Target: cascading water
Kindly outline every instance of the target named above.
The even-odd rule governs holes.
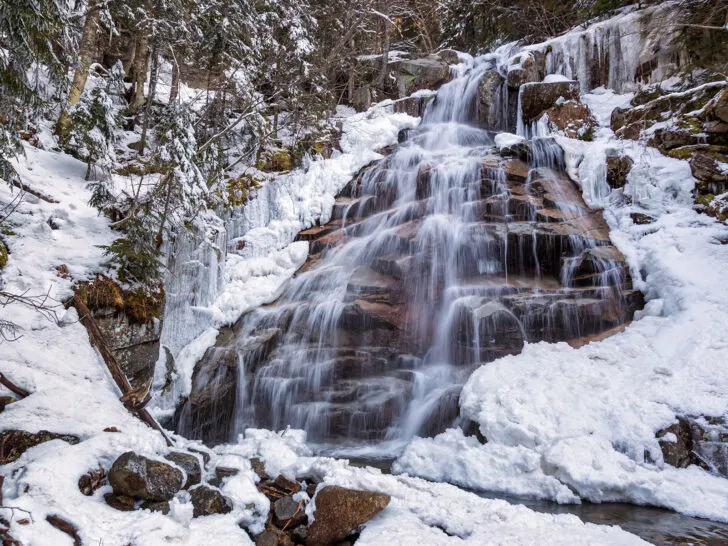
[[[552,140],[538,139],[522,147],[521,158],[497,155],[491,133],[476,126],[479,83],[483,75],[498,68],[492,59],[482,58],[471,70],[443,87],[426,110],[422,124],[392,154],[351,181],[337,200],[332,223],[302,232],[300,238],[311,241],[309,260],[275,303],[252,312],[241,320],[230,346],[209,351],[200,369],[215,369],[194,379],[213,385],[222,374],[237,373],[238,385],[234,411],[204,408],[192,397],[182,413],[180,429],[193,436],[233,438],[249,426],[281,429],[289,426],[306,430],[311,442],[343,450],[368,446],[379,453],[396,451],[415,435],[435,434],[456,421],[459,390],[474,367],[504,355],[520,352],[525,342],[566,340],[577,342],[625,323],[641,300],[631,288],[623,258],[608,241],[608,230],[601,216],[587,208],[573,183],[564,175],[562,151]]]

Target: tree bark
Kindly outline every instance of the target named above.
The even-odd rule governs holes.
[[[62,142],[66,141],[70,126],[70,119],[68,112],[74,105],[78,103],[85,88],[89,71],[94,59],[97,38],[100,31],[100,24],[101,6],[100,2],[92,1],[89,6],[83,28],[79,49],[79,64],[75,71],[73,81],[69,93],[66,107],[62,111],[55,130]]]
[[[387,74],[388,76],[388,69],[389,55],[391,44],[391,34],[390,23],[385,19],[383,21],[384,29],[384,33],[382,53],[382,58],[378,83],[381,90],[384,90]],[[384,14],[388,16],[388,12]]]
[[[171,86],[169,98],[169,104],[176,102],[178,97],[179,91],[180,73],[180,69],[177,61],[173,55],[172,62],[172,73]]]
[[[146,146],[148,129],[150,124],[151,110],[155,95],[158,78],[159,57],[157,48],[155,46],[152,51],[152,60],[150,77],[149,92],[145,108],[143,129],[141,137],[139,153],[143,154]]]
[[[146,81],[149,58],[149,44],[150,40],[146,29],[142,29],[143,34],[138,38],[135,56],[132,68],[132,92],[129,103],[129,109],[131,114],[136,115],[141,109],[145,102],[144,92],[144,88]]]

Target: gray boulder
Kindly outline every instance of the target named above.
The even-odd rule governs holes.
[[[170,500],[182,487],[184,483],[184,476],[182,471],[168,464],[141,456],[133,452],[125,452],[113,464],[108,475],[108,480],[115,494],[151,501],[163,501]]]
[[[165,456],[166,459],[174,463],[185,471],[187,478],[183,487],[185,489],[202,482],[202,471],[201,466],[197,457],[189,453],[179,452],[173,452]]]

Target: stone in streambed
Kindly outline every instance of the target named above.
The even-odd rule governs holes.
[[[203,484],[195,487],[190,490],[191,503],[193,504],[193,517],[198,517],[219,514],[225,514],[231,512],[233,507],[232,502],[217,489]]]
[[[185,471],[187,478],[183,486],[183,489],[187,489],[202,482],[202,472],[198,457],[189,453],[179,452],[172,452],[165,456],[166,459],[174,463]]]
[[[276,501],[272,507],[274,522],[279,528],[294,528],[306,522],[307,520],[303,501],[295,501],[292,495],[288,495]]]
[[[182,487],[184,483],[184,475],[182,471],[166,463],[147,458],[130,451],[123,454],[113,463],[108,475],[108,481],[116,495],[125,495],[129,497],[153,501],[163,501],[170,500]]]
[[[315,498],[316,507],[313,524],[309,528],[307,542],[308,546],[332,545],[340,542],[384,509],[390,503],[390,496],[382,493],[353,490],[337,486],[328,486],[319,491]]]

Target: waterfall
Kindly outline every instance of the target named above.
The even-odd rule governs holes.
[[[476,59],[469,70],[442,87],[425,111],[422,122],[393,153],[349,183],[337,199],[330,223],[301,232],[299,238],[310,242],[310,258],[274,303],[249,313],[239,323],[227,348],[209,350],[197,373],[213,391],[230,372],[238,374],[234,408],[221,409],[215,395],[191,396],[180,423],[183,433],[213,441],[225,436],[231,439],[248,427],[301,428],[323,451],[395,453],[416,435],[435,434],[457,421],[459,391],[475,367],[505,355],[519,353],[527,342],[568,340],[575,343],[629,321],[641,298],[632,288],[622,255],[610,244],[607,227],[599,213],[587,209],[575,185],[564,173],[563,150],[550,138],[534,138],[530,143],[530,163],[497,154],[491,133],[477,126],[479,81],[487,72],[503,68],[492,55]]]

